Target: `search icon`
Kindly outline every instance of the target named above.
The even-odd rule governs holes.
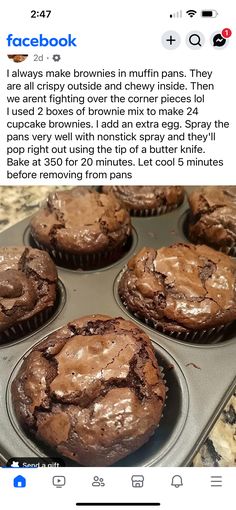
[[[196,32],[192,32],[187,35],[186,42],[190,49],[201,49],[205,42],[205,39],[202,33],[198,31],[194,31]]]
[[[201,39],[199,35],[194,33],[190,35],[189,40],[190,44],[192,44],[194,46],[198,45],[201,46]]]

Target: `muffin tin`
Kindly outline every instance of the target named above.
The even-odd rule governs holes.
[[[168,396],[160,424],[154,436],[140,449],[119,462],[115,466],[183,466],[191,464],[192,459],[209,432],[236,385],[235,361],[236,355],[236,325],[234,324],[221,334],[206,339],[206,343],[201,339],[201,344],[186,342],[158,332],[131,315],[122,305],[117,292],[117,288],[120,275],[129,258],[143,246],[160,247],[179,242],[186,242],[185,225],[188,206],[186,198],[184,202],[178,209],[161,216],[132,218],[133,230],[133,239],[128,251],[121,260],[105,268],[95,271],[76,271],[58,267],[59,279],[59,297],[58,308],[50,320],[33,333],[25,336],[21,339],[0,345],[0,459],[5,462],[12,457],[30,457],[55,456],[55,452],[51,451],[44,446],[34,442],[21,429],[14,414],[11,398],[11,384],[25,356],[33,347],[50,333],[69,321],[82,316],[96,313],[130,318],[139,324],[152,340],[159,364],[161,365],[168,388]],[[29,218],[22,221],[0,234],[0,246],[31,244],[29,232]],[[78,465],[64,459],[67,465]]]

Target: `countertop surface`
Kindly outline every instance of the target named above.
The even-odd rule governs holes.
[[[193,461],[193,466],[236,466],[236,393],[231,398],[208,437]],[[55,187],[47,186],[36,186],[12,187],[9,186],[5,187],[0,187],[0,232],[17,222],[34,213],[48,193],[55,189]],[[68,190],[68,187],[63,188]]]

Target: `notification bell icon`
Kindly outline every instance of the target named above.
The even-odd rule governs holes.
[[[177,488],[181,486],[183,486],[183,484],[182,477],[179,475],[174,475],[172,478],[172,480],[171,485]]]

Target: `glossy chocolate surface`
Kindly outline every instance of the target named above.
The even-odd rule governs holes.
[[[27,319],[35,315],[46,308],[54,305],[56,294],[57,270],[49,255],[45,252],[31,248],[21,247],[0,247],[0,331],[3,331],[10,326]]]
[[[204,329],[226,323],[236,319],[236,261],[224,254],[218,252],[204,245],[178,244],[158,249],[150,248],[144,248],[128,262],[128,267],[121,279],[119,287],[119,295],[125,306],[134,313],[138,313],[141,318],[152,320],[166,331],[180,331]]]
[[[127,209],[149,209],[158,208],[162,206],[171,206],[180,205],[184,199],[184,189],[179,186],[104,186],[103,188],[104,192],[111,193],[118,198]]]
[[[13,401],[18,418],[22,426],[39,439],[56,448],[59,453],[72,459],[83,465],[109,465],[128,455],[144,444],[154,432],[161,418],[165,397],[165,386],[161,376],[151,342],[147,335],[135,324],[120,318],[111,319],[110,317],[97,315],[82,318],[73,322],[53,333],[43,342],[34,348],[24,362],[12,386]]]
[[[194,242],[198,242],[205,243],[217,248],[228,246],[234,246],[236,243],[236,186],[230,186],[228,187],[206,187],[192,192],[189,196],[189,202],[192,215],[189,227],[189,237]]]
[[[84,254],[95,253],[107,250],[112,250],[123,245],[127,240],[131,233],[131,223],[129,214],[115,197],[107,194],[99,193],[82,187],[67,191],[62,191],[49,194],[48,198],[42,207],[34,216],[31,221],[31,233],[33,238],[38,242],[46,247],[62,250],[72,254]]]

